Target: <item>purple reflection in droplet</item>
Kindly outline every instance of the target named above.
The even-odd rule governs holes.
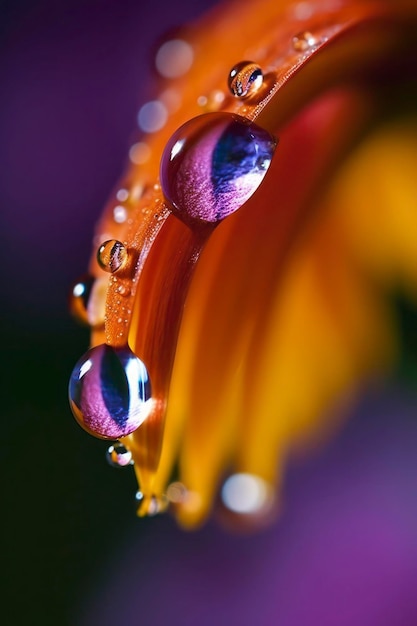
[[[137,429],[148,415],[151,395],[149,377],[145,366],[128,347],[116,348],[103,344],[90,349],[77,363],[71,374],[69,386],[69,396],[71,408],[76,419],[81,426],[96,437],[115,439],[125,436]]]
[[[224,113],[209,113],[192,119],[177,130],[166,145],[161,162],[160,175],[163,192],[173,211],[178,217],[187,223],[204,222],[215,224],[240,208],[258,188],[263,179],[270,164],[276,145],[276,139],[263,129],[238,115]]]

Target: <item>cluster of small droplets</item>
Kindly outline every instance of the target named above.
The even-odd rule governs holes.
[[[245,98],[257,92],[263,84],[263,73],[261,67],[255,63],[250,61],[241,61],[231,69],[228,79],[228,86],[231,93],[238,98]]]
[[[107,306],[107,316],[110,312],[115,318],[117,314],[117,323],[120,329],[118,335],[120,338],[124,336],[128,326],[131,313],[131,309],[128,300],[126,305],[120,298],[115,301],[114,305],[109,303]],[[115,291],[124,299],[131,295],[131,289],[128,280],[124,279],[116,288]],[[118,277],[113,275],[111,278],[112,285],[118,283]]]
[[[99,264],[102,269],[110,273],[116,273],[125,266],[128,258],[128,252],[126,247],[122,242],[112,239],[104,242],[100,245],[97,254],[97,259]]]

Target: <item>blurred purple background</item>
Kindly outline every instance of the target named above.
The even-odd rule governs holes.
[[[274,527],[254,537],[232,536],[213,523],[193,534],[183,534],[169,517],[140,521],[134,515],[133,495],[136,489],[132,473],[110,469],[104,461],[105,444],[88,437],[73,421],[66,401],[68,373],[88,343],[88,332],[76,326],[67,313],[68,285],[86,269],[94,223],[124,166],[138,108],[151,92],[153,49],[163,33],[201,13],[212,2],[182,0],[172,3],[156,0],[144,6],[137,0],[45,0],[41,1],[7,0],[0,5],[0,206],[2,288],[2,516],[3,520],[2,579],[4,625],[74,626],[147,625],[292,626],[307,625],[415,626],[417,622],[417,396],[410,384],[397,380],[382,390],[367,393],[341,434],[323,450],[290,467],[285,485],[283,516]]]

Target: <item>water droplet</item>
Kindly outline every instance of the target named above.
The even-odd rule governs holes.
[[[263,81],[263,73],[260,66],[250,61],[242,61],[234,66],[231,71],[228,78],[228,85],[231,92],[235,97],[244,98],[258,91],[262,85]]]
[[[109,447],[106,453],[106,457],[107,461],[111,466],[116,467],[124,467],[133,464],[132,458],[132,454],[122,443],[118,442]]]
[[[156,68],[161,75],[167,78],[176,78],[183,75],[188,72],[193,62],[194,56],[193,50],[190,44],[181,39],[173,39],[163,43],[158,50],[155,59]]]
[[[123,223],[126,221],[127,217],[127,211],[125,207],[121,205],[117,205],[113,210],[113,217],[116,223]]]
[[[118,439],[136,430],[148,416],[152,403],[149,377],[145,366],[128,347],[117,348],[103,344],[92,348],[77,362],[71,374],[69,385],[69,397],[71,409],[78,423],[89,433],[100,438]]]
[[[130,147],[129,153],[129,157],[132,162],[137,165],[141,165],[145,163],[149,160],[151,154],[151,150],[149,146],[144,142],[137,142]],[[143,190],[143,186],[140,186],[140,193],[139,198]],[[137,199],[136,197],[132,199]]]
[[[271,508],[274,500],[271,486],[264,480],[258,476],[247,473],[237,473],[230,476],[223,485],[221,492],[221,497],[225,507],[234,513],[241,514],[250,514],[250,515],[262,513]]]
[[[162,156],[160,174],[162,190],[174,213],[183,221],[189,224],[194,222],[217,223],[240,208],[257,189],[262,181],[270,164],[276,145],[276,139],[262,128],[237,115],[224,112],[203,114],[191,120],[178,129],[167,143]]]
[[[120,270],[127,263],[128,253],[126,247],[118,240],[111,239],[101,244],[98,250],[97,257],[98,262],[101,268],[107,272],[114,273]]]
[[[92,275],[85,275],[75,282],[71,289],[70,296],[70,302],[69,304],[71,313],[76,319],[84,324],[89,325],[89,322],[87,312],[88,305],[95,279]]]
[[[317,40],[311,32],[307,31],[302,31],[304,32],[299,33],[292,38],[292,44],[294,49],[299,52],[308,50],[309,48],[313,47],[317,44]]]
[[[172,483],[167,487],[166,496],[170,503],[176,504],[184,502],[187,498],[188,492],[184,484],[177,481]]]
[[[131,290],[129,286],[124,284],[120,284],[122,285],[118,286],[117,291],[120,295],[126,297],[130,295],[131,294]]]
[[[135,499],[137,507],[137,515],[140,517],[150,516],[154,516],[167,510],[169,502],[165,496],[147,495],[143,494],[140,490],[136,492]]]
[[[124,202],[128,199],[129,195],[129,191],[127,189],[123,188],[122,188],[118,190],[116,194],[116,197],[119,202]]]
[[[69,306],[72,315],[80,322],[95,328],[101,327],[104,323],[105,303],[105,299],[107,287],[107,277],[105,281],[98,279],[90,275],[85,275],[75,282],[71,290]]]
[[[160,130],[165,124],[168,118],[168,112],[166,106],[159,100],[154,100],[144,104],[139,111],[138,116],[138,125],[144,132],[151,133]]]

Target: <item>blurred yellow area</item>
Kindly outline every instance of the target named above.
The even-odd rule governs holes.
[[[188,528],[201,523],[209,512],[224,473],[241,472],[257,475],[279,488],[287,454],[300,446],[320,440],[339,424],[344,404],[367,382],[390,371],[399,357],[395,313],[390,297],[392,290],[402,290],[409,298],[416,298],[417,288],[417,120],[401,119],[368,134],[345,160],[315,208],[315,218],[307,222],[290,249],[283,270],[263,287],[269,290],[268,310],[257,308],[257,301],[246,301],[233,273],[225,271],[228,255],[252,254],[245,239],[235,242],[231,250],[226,237],[214,257],[208,253],[197,270],[186,305],[170,393],[161,464],[156,480],[160,490],[169,478],[174,459],[179,456],[179,480],[187,486],[190,495],[178,506],[177,515],[181,524]],[[243,285],[260,281],[259,267],[253,262],[253,272],[246,263]],[[236,320],[240,305],[245,314]],[[209,315],[210,333],[206,334]]]

